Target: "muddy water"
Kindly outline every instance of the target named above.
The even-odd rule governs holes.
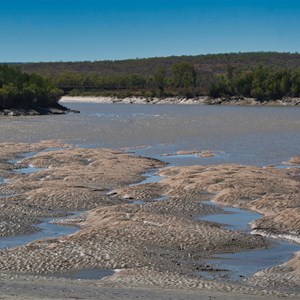
[[[211,201],[204,201],[202,203],[222,208],[224,210],[220,213],[211,215],[206,215],[199,218],[204,221],[216,222],[222,224],[226,228],[234,230],[243,231],[245,232],[250,230],[249,225],[251,222],[263,216],[261,214],[233,207],[228,207],[220,206],[216,204]]]
[[[293,253],[300,250],[300,245],[278,240],[270,240],[274,243],[269,249],[258,249],[233,253],[228,253],[216,255],[207,261],[209,264],[220,271],[216,272],[202,272],[199,275],[212,279],[221,278],[234,281],[238,281],[255,273],[261,270],[281,264],[293,257]]]
[[[22,141],[26,142],[50,139],[60,139],[81,146],[117,148],[142,145],[147,145],[151,147],[136,151],[142,155],[161,158],[175,165],[212,164],[231,162],[254,165],[279,164],[292,156],[300,153],[300,107],[236,107],[214,106],[176,105],[137,105],[115,104],[92,104],[68,103],[69,108],[81,110],[81,114],[71,114],[59,116],[14,117],[0,117],[0,126],[1,130],[0,141]],[[183,157],[161,157],[160,155],[189,149],[221,151],[219,156],[208,158],[195,157],[195,155]]]
[[[74,226],[63,226],[54,224],[49,221],[59,221],[65,218],[44,218],[41,223],[35,226],[41,231],[31,234],[18,236],[2,237],[0,239],[0,248],[2,249],[14,247],[24,245],[31,242],[47,238],[56,238],[74,233],[79,229]]]
[[[257,249],[233,253],[227,253],[215,255],[206,262],[218,270],[218,272],[199,272],[199,276],[204,276],[211,279],[218,278],[228,279],[236,281],[240,280],[245,277],[249,276],[263,269],[272,267],[285,262],[292,257],[294,252],[300,251],[300,245],[282,240],[269,239],[272,245],[269,249]],[[249,224],[263,215],[257,213],[237,208],[220,206],[210,201],[205,201],[204,203],[222,208],[223,212],[221,213],[199,217],[200,220],[214,222],[221,224],[226,228],[246,232],[250,232],[250,228]]]

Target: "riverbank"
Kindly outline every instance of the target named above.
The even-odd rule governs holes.
[[[42,216],[77,210],[90,210],[81,218],[68,218],[60,224],[74,224],[80,227],[79,231],[69,236],[33,242],[27,245],[0,251],[0,271],[4,283],[17,282],[34,279],[35,284],[44,288],[64,282],[68,285],[84,290],[90,287],[110,288],[114,287],[131,288],[171,289],[200,290],[209,295],[229,291],[235,294],[246,293],[245,299],[251,299],[251,295],[261,296],[278,295],[299,296],[299,270],[296,263],[289,263],[293,268],[283,266],[260,272],[242,284],[207,280],[194,274],[203,271],[219,272],[206,262],[213,254],[268,247],[269,243],[263,237],[225,229],[217,224],[200,221],[198,216],[219,212],[216,207],[204,203],[208,199],[223,204],[261,211],[266,217],[260,228],[278,232],[298,232],[298,197],[299,183],[295,170],[233,165],[178,167],[166,167],[162,162],[125,153],[117,150],[76,148],[70,145],[55,141],[31,144],[9,143],[0,144],[0,167],[4,182],[0,187],[0,192],[8,197],[0,198],[2,221],[13,215],[18,217],[17,223],[22,226],[33,218],[37,220]],[[96,269],[122,270],[101,281],[75,281],[63,279],[49,279],[49,275],[74,270]],[[163,177],[162,181],[136,185],[127,185],[142,180],[142,172],[161,167],[159,175]],[[43,169],[33,173],[22,174],[13,172],[15,168],[30,166]],[[277,219],[276,214],[280,215],[288,211],[290,217]],[[31,153],[12,162],[13,158],[25,152]],[[161,196],[167,197],[160,201],[153,201]],[[139,199],[142,204],[132,204]]]
[[[257,106],[261,105],[266,106],[295,106],[300,105],[300,98],[284,98],[280,100],[264,101],[259,101],[252,98],[235,97],[229,98],[218,98],[214,99],[207,96],[201,96],[193,98],[179,97],[172,97],[160,98],[154,97],[150,98],[138,97],[127,97],[122,99],[114,97],[104,97],[82,96],[63,96],[60,101],[62,104],[71,102],[92,103],[104,103],[109,104],[113,103],[132,104],[188,104],[211,105],[242,105]]]
[[[0,116],[26,116],[47,115],[59,115],[68,113],[72,112],[77,113],[79,113],[79,111],[75,110],[68,109],[68,108],[60,104],[58,104],[54,107],[43,107],[23,108],[10,108],[0,109]]]

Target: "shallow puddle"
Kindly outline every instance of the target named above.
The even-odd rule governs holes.
[[[293,253],[300,250],[300,245],[281,240],[269,239],[272,244],[270,248],[266,249],[256,249],[239,252],[214,255],[211,259],[206,260],[207,264],[220,271],[210,271],[196,273],[202,276],[212,279],[217,278],[221,278],[236,281],[249,276],[263,269],[272,267],[285,262],[293,256]],[[215,222],[224,225],[224,227],[228,229],[241,231],[250,233],[249,223],[263,216],[257,213],[237,208],[227,207],[220,206],[210,201],[206,201],[201,203],[203,203],[216,206],[223,209],[223,213],[214,214],[205,216],[198,218],[201,220]]]
[[[205,201],[200,203],[202,203],[220,208],[224,211],[218,214],[208,215],[200,217],[201,220],[214,222],[222,224],[226,228],[234,230],[243,231],[247,231],[249,228],[249,223],[263,216],[258,213],[240,209],[232,207],[226,207],[217,205],[211,201]]]
[[[36,155],[39,152],[33,151],[29,151],[31,152],[25,152],[17,155],[17,157],[13,159],[8,160],[8,162],[12,164],[16,164],[22,161],[23,159],[30,158]]]
[[[224,278],[235,281],[241,280],[242,278],[250,276],[259,271],[268,268],[284,263],[293,256],[293,253],[300,250],[300,246],[299,245],[283,241],[273,241],[273,246],[267,249],[258,249],[233,253],[220,254],[216,255],[211,259],[207,260],[207,263],[215,268],[229,271],[207,272],[199,272],[199,275],[212,279],[215,278]]]
[[[14,171],[15,173],[24,174],[29,174],[34,173],[40,171],[46,170],[46,168],[41,168],[30,166],[22,168],[18,169],[15,169]]]
[[[145,177],[145,179],[137,183],[131,184],[128,186],[135,186],[145,184],[152,183],[156,183],[162,180],[162,177],[158,175],[156,175],[156,172],[158,171],[153,171],[151,172],[147,172],[143,174],[143,177]]]
[[[137,183],[135,183],[128,186],[136,186],[151,183],[157,183],[161,181],[162,179],[162,177],[158,175],[155,174],[157,174],[157,170],[149,172],[147,172],[142,175],[146,178],[145,179]],[[167,199],[168,198],[164,196],[160,196],[158,197],[150,200],[155,201],[163,201]],[[143,204],[146,202],[140,199],[129,202],[132,204],[139,204],[137,205]]]
[[[64,217],[59,218],[43,218],[41,223],[34,226],[40,230],[35,233],[18,236],[0,237],[0,248],[8,248],[25,245],[34,241],[43,239],[48,238],[55,238],[74,233],[79,230],[77,226],[63,225],[58,225],[52,223],[66,218]],[[14,169],[14,172],[22,174],[27,174],[34,173],[45,169],[43,168],[37,168],[30,165],[24,168],[18,169]],[[39,152],[25,152],[17,156],[22,159],[13,159],[8,162],[13,163],[17,163],[24,158],[28,158],[32,157]],[[0,194],[0,198],[4,198],[9,197],[14,195]],[[75,212],[70,215],[79,214]],[[4,182],[0,180],[0,184]]]
[[[31,158],[35,156],[36,154],[40,153],[53,151],[60,150],[65,150],[64,148],[52,147],[51,148],[47,148],[37,152],[37,151],[24,152],[24,153],[17,155],[17,158],[9,160],[10,163],[15,164],[21,163],[23,159]],[[48,168],[43,168],[35,167],[31,165],[28,165],[27,167],[16,169],[14,169],[14,172],[21,174],[29,174],[34,173],[40,171],[46,170]],[[1,184],[1,180],[0,182]]]
[[[44,218],[41,223],[35,226],[41,231],[31,234],[18,236],[0,237],[0,249],[8,248],[25,245],[25,244],[30,243],[34,241],[49,238],[56,238],[74,233],[78,231],[78,227],[74,226],[64,225],[57,225],[49,222],[55,221],[59,221],[67,217],[60,218]]]
[[[116,272],[112,270],[98,269],[83,269],[81,270],[75,270],[69,271],[65,273],[58,273],[50,274],[46,275],[46,276],[58,278],[75,279],[88,280],[99,280],[112,275]]]

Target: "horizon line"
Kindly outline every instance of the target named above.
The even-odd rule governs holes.
[[[234,52],[219,52],[213,53],[197,54],[193,54],[169,55],[142,57],[131,58],[117,59],[110,59],[88,60],[69,60],[45,61],[23,61],[0,62],[0,64],[29,64],[50,63],[73,63],[92,62],[90,63],[97,62],[118,62],[125,61],[140,60],[155,59],[162,58],[183,57],[192,57],[203,56],[224,55],[245,54],[254,54],[263,53],[267,54],[269,53],[278,54],[282,54],[299,55],[300,53],[298,51],[294,52],[285,52],[273,51],[270,50],[266,51],[252,51],[246,52],[242,51]]]

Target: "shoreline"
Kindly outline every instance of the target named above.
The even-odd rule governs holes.
[[[63,96],[60,101],[60,103],[88,103],[111,104],[169,104],[192,105],[231,105],[235,106],[239,105],[244,106],[300,106],[300,98],[292,98],[288,97],[280,100],[260,101],[256,100],[253,98],[233,97],[229,98],[217,98],[213,99],[207,96],[201,96],[193,98],[180,97],[180,96],[173,97],[159,98],[155,97],[151,98],[141,97],[135,97],[135,96],[123,98],[100,96]]]
[[[48,115],[61,115],[66,114],[71,112],[75,113],[79,113],[79,111],[70,109],[58,103],[57,106],[53,107],[40,107],[24,108],[20,107],[12,108],[8,108],[0,109],[0,116],[27,116]]]
[[[218,106],[222,105],[231,106],[274,106],[283,107],[300,106],[300,98],[285,98],[280,100],[258,101],[253,98],[231,97],[233,98],[219,98],[213,99],[207,96],[201,96],[193,98],[179,97],[181,96],[173,97],[159,98],[155,97],[151,98],[141,97],[134,97],[136,96],[122,98],[101,96],[63,96],[60,100],[57,107],[22,108],[8,108],[0,109],[0,116],[10,117],[21,116],[57,115],[64,115],[70,113],[80,113],[80,111],[67,108],[63,106],[68,103],[85,103],[108,104],[135,104],[144,105],[148,104],[168,105],[172,104],[181,105],[214,105]]]

